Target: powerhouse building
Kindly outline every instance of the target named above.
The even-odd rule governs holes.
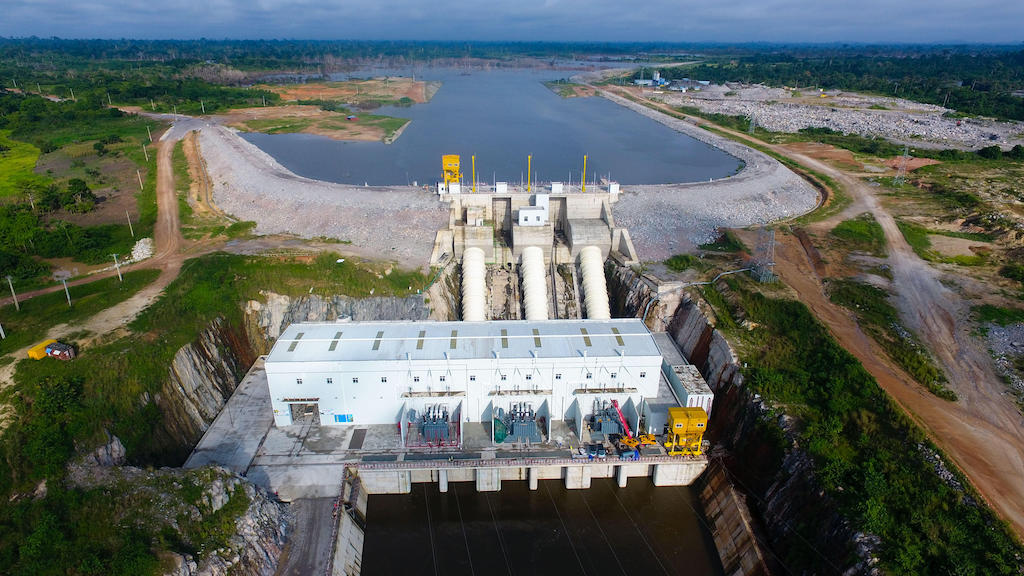
[[[322,425],[373,424],[397,424],[441,418],[459,423],[486,422],[509,415],[524,414],[550,426],[550,420],[570,420],[580,423],[615,400],[635,431],[646,398],[657,398],[664,359],[651,333],[639,319],[541,321],[296,323],[289,326],[277,341],[265,362],[276,426],[286,426],[301,418],[315,417]]]

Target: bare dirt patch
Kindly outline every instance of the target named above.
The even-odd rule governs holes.
[[[284,106],[246,108],[234,110],[217,118],[223,123],[243,131],[270,133],[304,133],[324,136],[337,140],[360,141],[381,141],[392,135],[395,130],[389,125],[394,119],[376,116],[356,116],[352,119],[348,119],[348,115],[336,112],[325,111],[315,106],[303,105],[288,105]]]
[[[781,147],[792,152],[806,155],[815,158],[828,161],[842,168],[857,170],[861,170],[863,167],[862,163],[858,162],[851,151],[816,142],[800,142],[781,145]]]
[[[138,215],[137,204],[135,196],[138,192],[138,183],[135,164],[128,158],[118,155],[97,156],[92,150],[90,142],[86,145],[73,145],[41,156],[36,167],[37,173],[53,178],[62,186],[71,178],[79,178],[85,181],[98,199],[93,210],[86,213],[71,213],[60,210],[53,217],[81,226],[89,226],[126,223],[125,214],[126,209],[136,220]]]
[[[339,82],[315,82],[300,84],[274,85],[261,85],[257,87],[277,93],[286,101],[314,100],[329,101],[337,101],[355,104],[386,101],[399,101],[403,98],[408,98],[414,103],[423,103],[428,101],[436,90],[435,83],[414,80],[405,77],[364,79]]]
[[[946,257],[959,256],[972,256],[990,253],[994,247],[992,244],[968,239],[951,237],[940,235],[928,235],[933,250]]]
[[[919,158],[911,157],[906,160],[906,168],[908,171],[912,171],[924,166],[932,165],[942,163],[938,160],[927,158]],[[884,161],[885,165],[894,170],[898,170],[903,161],[901,157],[893,158]]]

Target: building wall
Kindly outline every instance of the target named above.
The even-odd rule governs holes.
[[[617,357],[527,358],[489,358],[453,361],[441,360],[321,362],[267,362],[266,369],[276,425],[291,425],[290,403],[319,403],[321,424],[393,424],[399,422],[403,406],[420,410],[428,404],[446,403],[451,412],[461,404],[463,421],[478,422],[490,417],[493,407],[507,408],[512,402],[531,402],[538,411],[546,400],[552,419],[563,420],[574,399],[578,399],[584,415],[590,415],[594,398],[615,399],[624,404],[630,397],[638,406],[642,397],[656,397],[662,362],[661,356],[627,356]],[[632,388],[637,392],[611,392],[607,390]]]

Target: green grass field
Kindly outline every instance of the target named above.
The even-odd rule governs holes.
[[[22,192],[25,184],[38,183],[45,183],[47,179],[42,176],[35,174],[34,169],[40,154],[40,149],[31,144],[9,139],[9,131],[0,131],[0,198],[16,195]]]
[[[40,296],[21,302],[20,312],[12,304],[0,309],[7,338],[0,342],[0,355],[4,355],[40,340],[52,326],[63,323],[72,323],[89,317],[130,297],[147,285],[153,282],[160,273],[156,270],[140,270],[123,273],[124,282],[119,282],[117,276],[69,288],[73,304],[69,309],[64,290]]]

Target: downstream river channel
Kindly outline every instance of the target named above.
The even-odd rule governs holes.
[[[436,484],[415,484],[409,495],[375,495],[369,497],[362,563],[363,574],[400,574],[410,576],[473,574],[492,576],[550,574],[565,576],[582,575],[720,576],[724,573],[699,506],[696,490],[689,487],[654,487],[648,478],[631,478],[626,488],[618,488],[612,479],[594,479],[589,490],[566,490],[561,481],[541,481],[537,491],[529,491],[526,482],[503,482],[501,492],[477,493],[474,483],[450,483],[448,493],[440,493]]]
[[[494,180],[519,183],[525,178],[529,154],[537,182],[580,180],[583,156],[587,153],[587,180],[607,177],[626,184],[658,184],[700,181],[732,175],[742,166],[738,159],[603,98],[562,98],[542,83],[567,76],[572,72],[528,69],[462,70],[428,68],[416,72],[416,78],[443,82],[432,101],[407,108],[383,107],[373,113],[413,119],[401,136],[391,145],[375,142],[342,142],[315,135],[295,134],[272,135],[252,133],[242,136],[275,158],[284,166],[300,176],[339,183],[381,185],[431,184],[439,179],[441,154],[462,154],[465,182],[470,181],[470,155],[476,155],[477,181],[490,183]],[[394,75],[410,75],[410,71],[390,71]]]

